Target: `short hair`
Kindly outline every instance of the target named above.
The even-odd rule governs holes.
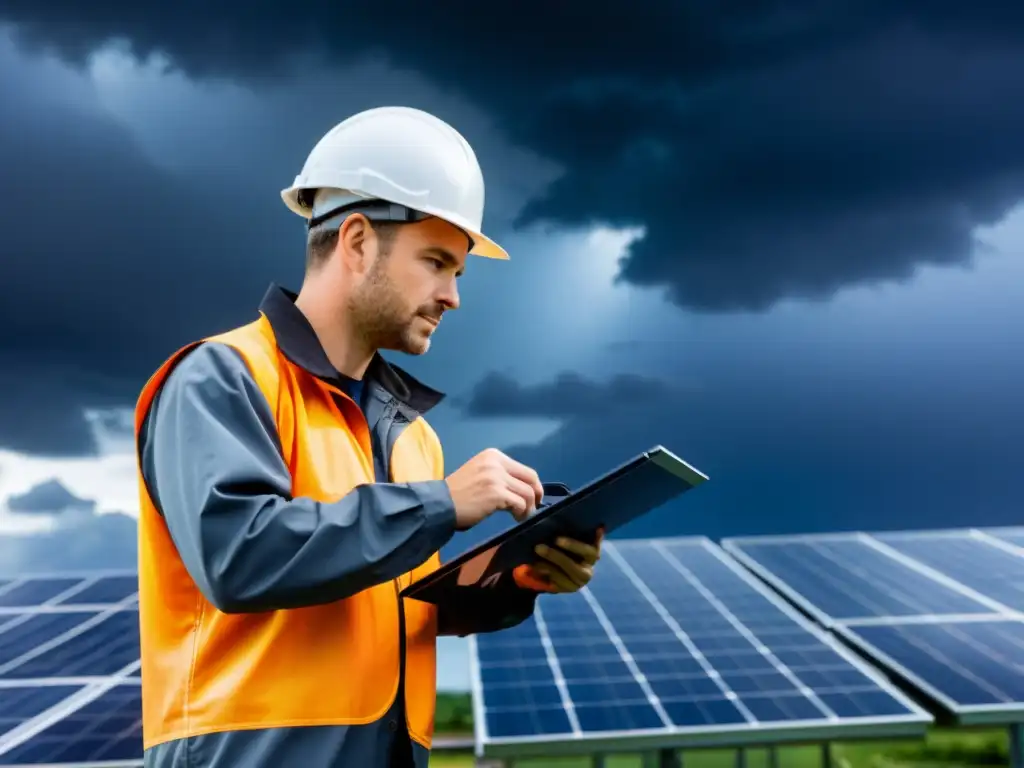
[[[307,238],[306,253],[306,270],[308,274],[323,265],[336,248],[339,235],[339,227],[332,225],[316,227],[309,231]],[[370,226],[377,236],[380,243],[380,256],[384,257],[389,254],[399,227],[403,222],[368,220]]]

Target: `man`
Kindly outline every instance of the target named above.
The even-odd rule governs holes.
[[[439,439],[423,417],[442,397],[378,355],[381,348],[423,355],[444,312],[460,306],[456,282],[470,254],[507,259],[505,251],[481,232],[484,190],[478,162],[466,141],[446,123],[416,109],[384,108],[361,113],[338,125],[315,146],[294,185],[282,194],[290,209],[309,219],[306,278],[298,295],[272,286],[252,323],[186,346],[168,359],[145,385],[135,413],[140,471],[139,578],[145,763],[152,768],[294,767],[298,768],[426,766],[434,722],[436,636],[495,631],[515,625],[531,615],[539,591],[575,591],[589,581],[599,548],[568,540],[539,552],[538,563],[501,576],[485,592],[467,590],[436,606],[399,597],[400,590],[439,567],[438,551],[457,530],[466,530],[500,509],[522,520],[539,505],[544,491],[536,472],[491,448],[446,476]]]

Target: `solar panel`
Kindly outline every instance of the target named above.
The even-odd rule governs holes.
[[[58,677],[92,677],[113,675],[140,658],[138,611],[134,609],[97,612],[87,620],[79,623],[70,631],[33,649],[7,665],[0,665],[0,679],[18,678],[23,679]]]
[[[0,606],[7,607],[18,607],[35,606],[60,597],[64,593],[78,585],[83,580],[79,578],[62,577],[50,578],[42,577],[40,578],[23,579],[8,583],[0,593]]]
[[[877,537],[862,533],[742,538],[725,539],[723,548],[827,627],[833,623],[894,617],[986,615],[1005,613],[1006,607],[927,565],[904,554]]]
[[[76,764],[126,760],[141,764],[141,706],[138,700],[139,632],[135,593],[137,578],[133,573],[115,572],[95,574],[56,574],[6,580],[0,588],[0,765]]]
[[[885,664],[955,715],[962,725],[976,725],[1014,723],[1024,719],[1024,621],[1006,618],[974,621],[945,621],[902,623],[839,628],[840,632],[862,650]]]
[[[138,680],[119,683],[103,689],[101,693],[68,713],[61,712],[39,722],[30,737],[0,755],[0,766],[54,765],[67,764],[94,765],[117,761],[140,761],[143,752],[141,688]]]
[[[875,534],[875,538],[904,555],[913,559],[954,579],[969,589],[997,602],[1004,612],[1024,611],[1024,558],[1016,547],[998,538],[993,537],[980,530],[963,531],[931,531],[891,534]]]
[[[587,752],[599,749],[776,742],[853,736],[861,732],[879,736],[920,734],[931,719],[844,647],[793,610],[705,538],[678,540],[607,541],[603,559],[589,587],[576,594],[540,597],[534,617],[511,630],[471,638],[478,752],[493,756]]]
[[[97,605],[118,603],[135,595],[137,591],[138,581],[136,574],[104,577],[91,582],[81,590],[60,601],[62,605],[97,604]]]
[[[820,617],[837,633],[962,724],[1014,723],[1024,716],[1024,576],[1024,550],[1012,542],[1022,529],[970,529],[743,539],[727,540],[723,546],[767,581]],[[852,587],[836,577],[812,582],[796,563],[807,553],[830,552],[837,542],[881,554],[906,573],[924,577],[916,603],[907,598],[911,585],[900,586],[870,575],[875,562],[863,564],[864,580]],[[862,587],[879,593],[891,589],[889,602],[874,612],[850,609],[849,590]],[[857,566],[853,559],[836,564],[844,578]],[[961,604],[966,600],[970,610],[959,611],[951,595]]]
[[[83,686],[67,685],[17,684],[19,685],[0,687],[0,735],[5,734],[14,728],[41,714],[70,696],[79,692]]]

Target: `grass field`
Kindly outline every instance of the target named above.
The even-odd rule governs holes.
[[[1005,730],[969,730],[933,729],[926,739],[876,742],[833,743],[831,749],[833,764],[839,768],[965,768],[1008,765],[1008,738]],[[472,707],[469,695],[440,693],[438,697],[437,733],[472,735]],[[777,768],[817,768],[821,766],[822,752],[819,746],[781,748],[777,750]],[[685,768],[735,768],[735,752],[731,750],[695,750],[685,752]],[[515,768],[586,768],[591,764],[587,759],[564,758],[560,759],[515,760]],[[430,762],[431,768],[466,768],[473,765],[472,753],[434,752]],[[605,768],[642,768],[641,757],[637,755],[608,756]],[[746,754],[746,768],[768,768],[767,752],[762,749],[747,749]]]

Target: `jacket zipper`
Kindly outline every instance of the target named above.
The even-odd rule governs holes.
[[[396,696],[399,700],[399,713],[403,722],[398,724],[400,729],[407,721],[405,694],[406,654],[406,633],[404,609],[401,594],[401,576],[392,579],[398,620],[399,658],[399,678]],[[388,448],[390,433],[395,424],[395,416],[398,408],[393,400],[387,404],[374,432],[373,447],[379,454],[379,462],[385,477],[384,482],[394,482],[391,474]]]

